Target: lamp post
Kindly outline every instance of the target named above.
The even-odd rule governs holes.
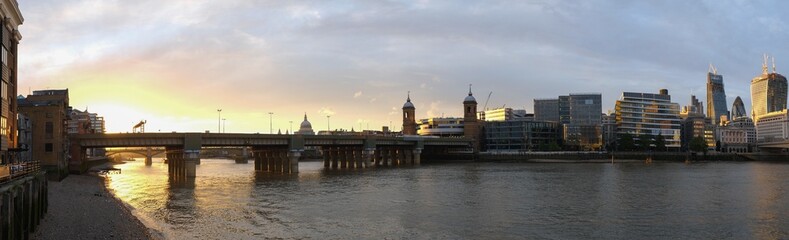
[[[218,132],[222,133],[221,132],[221,113],[222,109],[217,109],[218,115]]]
[[[327,117],[327,130],[329,135],[331,135],[330,122],[330,115],[325,116]]]
[[[273,122],[272,124],[273,114],[275,113],[271,112],[268,112],[268,113],[270,116],[270,134],[273,134]]]
[[[226,126],[225,122],[226,124],[226,119],[224,118],[222,118],[222,132],[225,133],[226,133]]]

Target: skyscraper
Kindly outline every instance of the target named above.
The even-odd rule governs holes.
[[[712,124],[718,125],[722,116],[728,116],[727,104],[722,75],[717,74],[717,69],[713,66],[711,64],[707,76],[707,97],[706,101],[707,105],[707,117],[711,119]]]
[[[744,117],[748,117],[742,100],[739,96],[737,96],[733,104],[731,112],[731,120],[733,120]]]
[[[773,72],[769,74],[767,64],[767,56],[765,55],[762,68],[763,72],[761,75],[752,79],[751,84],[752,114],[754,122],[758,122],[760,116],[773,112],[780,111],[787,108],[787,79],[776,72],[774,58],[773,61]]]

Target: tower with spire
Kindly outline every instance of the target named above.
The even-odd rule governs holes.
[[[407,100],[404,104],[402,108],[403,112],[403,122],[402,131],[403,135],[417,135],[417,127],[415,119],[415,108],[410,98],[410,90],[407,96]]]
[[[481,136],[480,131],[480,126],[479,122],[477,118],[477,102],[473,95],[471,88],[472,85],[470,83],[469,88],[468,96],[464,99],[463,103],[464,113],[464,120],[463,124],[464,128],[464,136],[469,139],[473,140],[474,146],[475,151],[479,151],[480,141]]]

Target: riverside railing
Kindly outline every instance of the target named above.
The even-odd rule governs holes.
[[[39,172],[41,170],[40,161],[30,161],[28,162],[19,162],[0,165],[0,184],[14,180],[20,178]]]

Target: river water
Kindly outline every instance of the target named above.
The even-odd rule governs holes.
[[[670,163],[575,164],[563,163],[473,163],[427,164],[417,167],[325,171],[320,162],[301,162],[298,177],[254,173],[253,164],[236,164],[233,160],[203,159],[193,183],[169,183],[166,166],[159,160],[147,167],[140,161],[119,165],[123,172],[107,177],[108,187],[121,199],[135,209],[135,214],[147,225],[170,239],[249,239],[272,238],[324,239],[637,239],[789,239],[789,164],[752,162]]]

